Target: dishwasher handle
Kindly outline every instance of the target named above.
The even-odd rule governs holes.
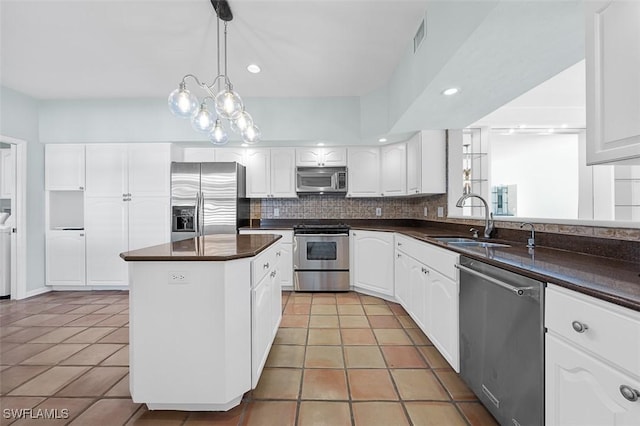
[[[481,278],[492,283],[510,291],[514,293],[515,295],[520,296],[536,292],[536,287],[518,287],[510,285],[499,280],[479,272],[475,270],[459,264],[456,264],[455,267],[460,270]]]

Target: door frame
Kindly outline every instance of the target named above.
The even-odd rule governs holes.
[[[12,233],[11,246],[11,300],[18,300],[27,297],[26,286],[27,235],[26,205],[27,161],[27,142],[23,140],[1,135],[0,136],[0,142],[10,144],[16,146],[15,173],[15,196],[14,205],[16,213],[14,216],[14,228],[18,230],[16,233]]]

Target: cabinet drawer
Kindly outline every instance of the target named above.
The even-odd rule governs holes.
[[[254,286],[261,281],[264,276],[275,268],[281,256],[280,248],[280,243],[278,242],[258,255],[252,262],[252,286]]]
[[[457,271],[454,265],[458,262],[459,256],[458,254],[412,238],[396,234],[396,249],[401,251],[431,268],[436,270],[452,280],[457,281]]]
[[[550,284],[547,288],[545,300],[545,324],[549,331],[563,337],[589,351],[630,372],[640,378],[640,313],[583,294]],[[582,325],[583,331],[579,332]]]
[[[281,243],[285,243],[292,244],[293,240],[293,230],[270,230],[244,229],[240,229],[239,232],[241,234],[273,234],[282,236]]]

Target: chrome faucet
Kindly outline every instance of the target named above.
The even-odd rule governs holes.
[[[480,236],[478,236],[478,230],[476,228],[472,228],[468,231],[472,232],[472,235],[474,239],[476,239]]]
[[[530,248],[534,248],[535,246],[535,232],[534,225],[531,223],[526,222],[528,223],[522,223],[520,226],[521,229],[525,226],[527,225],[531,227],[531,234],[530,238],[528,238],[526,247]]]
[[[457,202],[455,207],[463,207],[465,200],[469,198],[477,198],[482,201],[485,209],[485,219],[484,238],[491,238],[491,234],[494,228],[493,213],[489,213],[489,209],[488,204],[484,198],[476,194],[469,193],[461,196]]]

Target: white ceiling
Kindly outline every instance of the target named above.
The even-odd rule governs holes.
[[[1,71],[2,85],[40,99],[137,98],[164,97],[177,86],[184,74],[193,73],[206,82],[211,82],[216,74],[216,16],[209,0],[1,0]],[[237,90],[245,97],[361,96],[383,85],[390,77],[424,15],[427,0],[294,0],[276,1],[254,0],[229,0],[234,17],[229,26],[229,75]],[[257,75],[250,74],[245,68],[249,63],[258,63],[263,71]]]

